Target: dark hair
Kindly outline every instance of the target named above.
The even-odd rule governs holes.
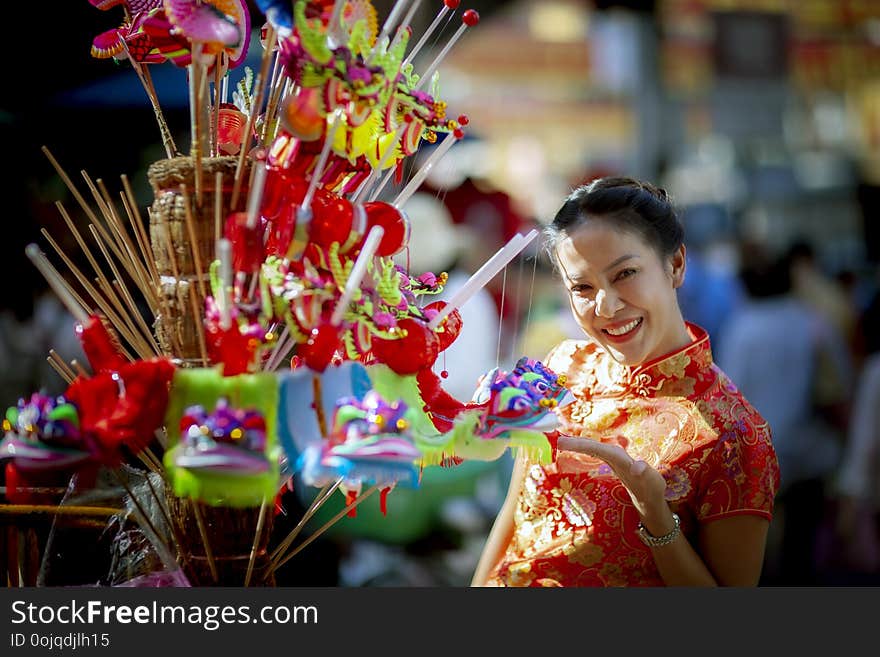
[[[791,291],[790,267],[788,259],[784,256],[775,258],[761,256],[744,258],[739,274],[740,279],[748,295],[752,298],[767,298],[786,295]]]
[[[683,244],[684,230],[666,191],[649,183],[626,177],[606,177],[597,179],[574,190],[566,199],[550,225],[544,229],[545,247],[552,261],[556,262],[555,252],[558,243],[577,228],[590,219],[601,219],[616,228],[636,233],[663,258],[670,256]]]
[[[817,255],[814,246],[807,238],[799,237],[791,243],[785,253],[785,257],[789,262],[794,263],[794,261],[807,260],[815,260]]]

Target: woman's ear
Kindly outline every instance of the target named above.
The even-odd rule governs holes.
[[[686,268],[686,248],[683,243],[673,254],[670,259],[672,280],[674,289],[682,286],[684,280]]]

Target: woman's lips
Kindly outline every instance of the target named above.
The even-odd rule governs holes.
[[[605,328],[601,329],[604,336],[609,342],[620,343],[625,342],[631,339],[639,330],[643,322],[643,318],[639,318],[620,324],[610,328],[614,333],[609,332],[609,328]]]

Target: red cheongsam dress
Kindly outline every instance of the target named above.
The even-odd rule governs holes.
[[[554,349],[545,363],[558,374],[565,374],[575,401],[560,409],[560,432],[622,445],[633,458],[642,459],[662,473],[667,482],[666,500],[680,517],[683,534],[695,545],[699,524],[738,514],[751,514],[770,519],[780,474],[767,423],[713,362],[708,334],[696,325],[687,324],[693,341],[678,351],[634,368],[619,364],[594,342],[568,340]],[[626,490],[604,461],[585,455],[562,451],[550,466],[528,463],[515,514],[515,532],[503,558],[490,577],[489,586],[660,586],[664,585],[649,548],[640,541],[636,531],[640,518]]]

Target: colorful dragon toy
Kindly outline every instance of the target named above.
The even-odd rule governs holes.
[[[290,461],[306,464],[299,456],[311,449],[311,453],[331,454],[335,446],[346,444],[338,439],[339,418],[351,420],[368,409],[393,409],[393,413],[381,414],[383,426],[392,418],[395,423],[395,438],[408,437],[417,452],[413,462],[416,466],[446,465],[467,459],[488,461],[498,459],[508,447],[522,447],[533,458],[545,463],[552,459],[552,447],[545,433],[556,429],[555,409],[572,399],[564,385],[565,380],[534,359],[522,358],[510,373],[494,370],[485,375],[471,402],[461,403],[445,393],[433,373],[428,370],[417,375],[398,375],[385,365],[362,366],[351,362],[330,369],[320,378],[305,370],[294,371],[281,377],[279,409],[279,437]],[[322,426],[321,417],[336,412],[335,433]],[[342,416],[324,400],[346,398]],[[344,477],[345,469],[341,467],[333,472],[324,470],[323,484],[331,476]]]
[[[342,477],[346,486],[351,488],[364,484],[378,484],[386,489],[397,484],[413,486],[418,484],[418,470],[415,464],[421,455],[407,432],[409,424],[405,417],[407,406],[401,402],[388,403],[374,391],[369,391],[362,400],[352,397],[337,401],[332,430],[326,440],[309,445],[299,457],[297,466],[306,484],[319,487],[329,484]]]
[[[80,430],[80,422],[77,408],[63,397],[51,397],[35,392],[28,400],[20,399],[17,405],[8,408],[3,422],[4,438],[0,444],[0,460],[9,459],[20,470],[54,470],[70,468],[93,458],[97,450]]]
[[[53,490],[66,490],[73,474],[97,466],[98,450],[87,434],[81,431],[80,418],[76,406],[62,396],[53,398],[35,392],[28,400],[21,398],[16,406],[8,408],[3,423],[4,437],[0,445],[0,462],[6,461],[5,475],[6,495],[10,502],[22,504],[56,503],[59,497]]]
[[[224,376],[217,369],[198,368],[176,370],[166,417],[166,427],[179,427],[175,441],[165,453],[164,460],[175,494],[217,506],[252,507],[274,498],[280,486],[280,451],[275,440],[275,424],[277,392],[275,375],[266,373]]]

